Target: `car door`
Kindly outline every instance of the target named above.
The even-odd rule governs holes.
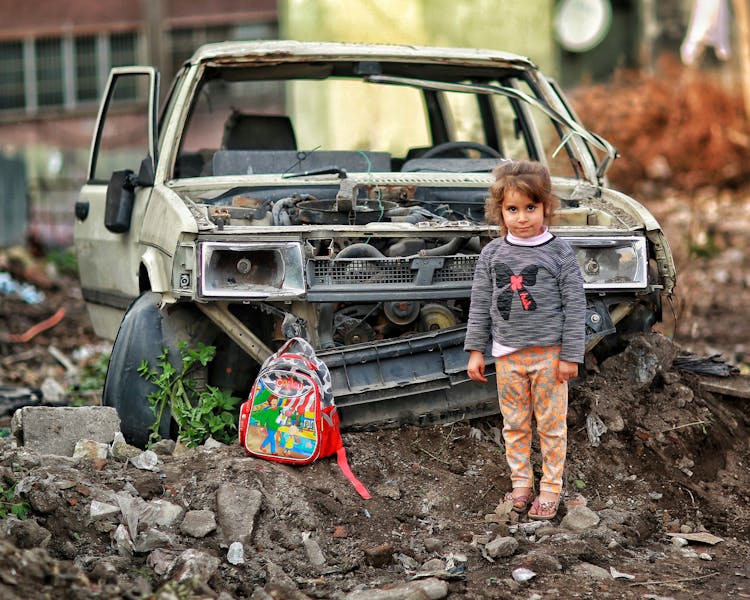
[[[151,195],[156,158],[156,117],[158,90],[158,75],[153,67],[117,67],[111,71],[101,104],[93,138],[87,178],[75,207],[76,219],[74,234],[82,292],[97,335],[113,339],[124,311],[139,292],[139,268],[140,262],[139,231]]]

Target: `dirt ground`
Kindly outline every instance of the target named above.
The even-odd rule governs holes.
[[[159,454],[160,465],[153,472],[119,459],[93,460],[41,457],[0,438],[0,484],[5,491],[14,484],[31,507],[28,520],[0,519],[0,597],[5,598],[441,598],[750,598],[750,399],[738,393],[716,391],[730,383],[747,386],[750,345],[750,179],[715,169],[715,180],[705,180],[700,166],[687,167],[663,150],[671,169],[632,166],[613,177],[613,183],[636,193],[663,224],[678,261],[678,290],[656,334],[635,337],[626,351],[589,370],[571,390],[565,503],[556,519],[538,524],[510,515],[500,500],[509,486],[498,417],[424,428],[415,427],[343,435],[351,467],[373,496],[362,501],[330,458],[299,469],[251,459],[237,446]],[[39,259],[23,272],[47,294],[43,304],[31,305],[9,296],[0,298],[0,386],[39,388],[48,377],[66,386],[80,386],[85,366],[95,363],[107,347],[94,337],[75,279],[41,269]],[[230,483],[262,498],[241,565],[227,562],[227,540],[219,529],[200,536],[178,525],[161,527],[155,541],[133,551],[117,543],[118,514],[93,519],[92,504],[124,492],[145,502],[168,501],[188,511],[217,511],[217,489]],[[746,375],[715,379],[675,368],[673,360],[687,354],[716,355]],[[60,322],[27,342],[9,341],[62,308],[66,311]],[[577,107],[579,114],[605,114],[605,98],[595,89]],[[623,154],[646,144],[629,129],[613,140]],[[631,92],[638,97],[658,84],[644,79]],[[0,405],[0,426],[7,426],[11,404]],[[0,270],[21,269],[5,252]],[[738,136],[748,130],[727,111]],[[727,142],[733,160],[747,150]],[[616,137],[584,118],[593,131]],[[95,402],[95,390],[77,396]]]

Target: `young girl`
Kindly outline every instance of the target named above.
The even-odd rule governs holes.
[[[486,382],[484,354],[490,344],[496,363],[497,383],[507,460],[511,474],[512,490],[504,499],[513,502],[513,510],[520,513],[529,507],[534,486],[531,462],[532,412],[536,420],[543,462],[539,493],[529,509],[529,519],[544,520],[556,517],[562,486],[567,440],[567,381],[578,374],[578,363],[583,362],[585,342],[585,298],[580,270],[570,244],[550,233],[546,225],[553,211],[553,199],[549,172],[541,163],[528,161],[507,161],[493,171],[496,181],[491,185],[486,207],[487,220],[500,226],[505,236],[491,241],[480,253],[474,276],[465,347],[470,353],[467,370],[471,380]]]

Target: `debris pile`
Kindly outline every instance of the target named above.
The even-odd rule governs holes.
[[[571,94],[571,101],[587,128],[609,140],[621,154],[608,173],[613,186],[635,196],[654,197],[665,189],[692,192],[701,187],[737,187],[750,182],[750,126],[745,114],[740,85],[728,86],[709,71],[691,69],[683,66],[675,56],[665,55],[653,75],[636,72],[620,72],[611,84],[578,86]]]

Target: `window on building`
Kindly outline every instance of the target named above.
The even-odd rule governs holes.
[[[0,111],[24,111],[31,114],[50,108],[74,109],[82,105],[89,106],[98,104],[110,67],[138,64],[142,61],[142,45],[139,31],[65,36],[52,36],[0,42]],[[257,22],[174,29],[168,32],[169,66],[173,70],[162,75],[167,81],[201,44],[231,40],[252,40],[277,38],[278,32],[277,22]],[[256,85],[251,89],[235,89],[242,99],[248,92],[260,101],[277,102],[279,97],[283,97],[283,90],[274,83],[264,87]],[[121,89],[118,99],[125,101],[142,98],[144,90],[138,90],[132,81],[129,89]]]
[[[97,40],[95,36],[77,37],[74,44],[75,65],[76,99],[80,102],[96,102],[99,98],[98,65],[97,46]]]
[[[11,41],[9,42],[0,42],[0,110],[17,109],[22,109],[25,105],[23,59],[23,44],[19,41]]]
[[[36,65],[35,73],[36,77],[37,105],[41,107],[50,106],[61,106],[64,102],[63,79],[64,75],[61,38],[55,37],[53,38],[39,38],[34,41],[34,53]]]
[[[113,34],[90,35],[71,37],[46,37],[0,42],[0,110],[23,110],[29,114],[41,109],[64,107],[68,109],[83,105],[94,105],[98,102],[109,69],[114,66],[137,64],[139,60],[137,31]],[[130,91],[130,99],[136,99],[138,91],[133,87]]]

